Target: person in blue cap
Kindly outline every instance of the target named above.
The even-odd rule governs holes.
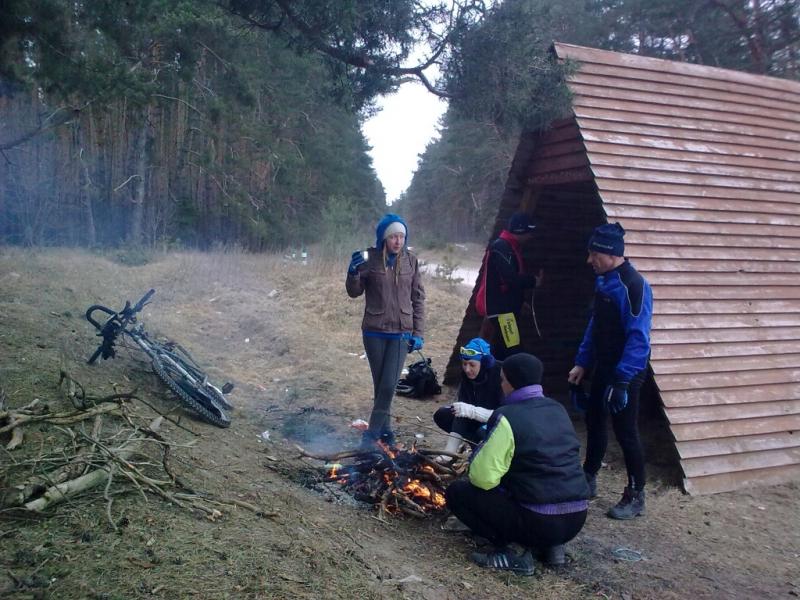
[[[652,308],[652,291],[647,281],[624,256],[624,228],[618,223],[597,226],[589,240],[587,263],[591,265],[596,275],[593,311],[568,379],[572,386],[580,386],[585,376],[594,369],[588,398],[574,387],[575,397],[580,399],[586,414],[587,441],[584,468],[592,496],[596,495],[596,480],[608,443],[606,420],[610,412],[616,438],[622,450],[627,470],[627,483],[620,501],[606,513],[613,519],[631,519],[645,514],[645,468],[642,448],[638,430],[639,393],[646,376],[649,357]]]
[[[368,428],[363,434],[362,446],[368,447],[380,440],[390,445],[394,444],[394,435],[391,428],[391,404],[407,353],[423,348],[425,294],[417,258],[407,247],[408,226],[400,216],[388,213],[377,224],[375,247],[368,248],[366,258],[361,250],[353,253],[346,277],[346,291],[352,299],[365,294],[365,309],[362,325],[363,341],[371,372],[374,388],[373,406]]]
[[[500,372],[502,364],[492,356],[489,343],[481,338],[474,338],[460,348],[462,371],[461,379],[457,394],[457,402],[440,408],[434,414],[434,422],[449,435],[445,451],[449,453],[455,453],[464,439],[476,444],[481,441],[486,430],[485,425],[492,413],[499,405],[504,395],[500,385]]]
[[[511,216],[506,228],[502,230],[497,238],[490,243],[484,256],[478,288],[475,297],[475,310],[485,319],[481,329],[481,337],[490,340],[493,345],[495,357],[501,360],[517,352],[523,351],[518,325],[526,291],[539,286],[542,276],[541,270],[536,274],[529,273],[523,260],[522,246],[530,240],[536,226],[531,217],[526,212],[517,212]]]

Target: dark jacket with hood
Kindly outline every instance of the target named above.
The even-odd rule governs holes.
[[[521,249],[515,237],[504,229],[489,246],[484,257],[482,276],[476,300],[476,310],[483,316],[494,316],[506,313],[519,314],[524,300],[524,290],[536,287],[536,276],[525,273]]]
[[[462,370],[461,380],[457,396],[457,401],[492,410],[496,409],[501,403],[504,396],[500,383],[500,374],[502,366],[502,362],[496,360],[492,355],[482,357],[480,372],[474,380],[470,380]]]

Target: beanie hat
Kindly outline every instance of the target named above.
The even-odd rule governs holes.
[[[507,358],[503,363],[502,370],[508,383],[516,390],[528,386],[541,384],[543,369],[543,364],[538,358],[530,354],[524,353],[517,353]]]
[[[376,242],[375,247],[380,250],[383,246],[384,241],[389,234],[387,230],[389,227],[396,223],[398,227],[402,227],[402,229],[396,228],[394,231],[398,232],[403,231],[406,235],[406,244],[408,240],[408,227],[404,220],[399,215],[388,213],[379,222],[376,228]]]
[[[625,229],[617,222],[612,224],[610,223],[598,226],[593,232],[588,244],[588,250],[604,254],[622,257],[624,254],[624,239]]]
[[[396,233],[401,233],[405,236],[406,231],[405,227],[399,222],[395,221],[386,228],[384,232],[384,240]]]
[[[476,360],[481,361],[486,356],[491,356],[491,351],[489,343],[479,337],[473,339],[460,348],[460,357],[464,360]]]
[[[535,229],[536,225],[529,215],[523,212],[517,212],[512,215],[509,220],[507,229],[510,233],[519,234],[531,233]]]

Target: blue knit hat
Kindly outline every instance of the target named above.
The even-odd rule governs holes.
[[[491,349],[489,343],[479,337],[473,339],[460,348],[460,357],[464,360],[482,360],[484,356],[491,356]]]
[[[381,249],[384,243],[386,230],[392,223],[398,223],[404,226],[406,238],[406,246],[408,241],[408,227],[403,218],[398,215],[389,213],[384,216],[379,222],[376,228],[376,242],[375,246],[377,249]]]
[[[612,224],[610,223],[598,226],[594,231],[588,243],[588,250],[604,254],[621,257],[624,256],[624,239],[625,229],[617,222]]]

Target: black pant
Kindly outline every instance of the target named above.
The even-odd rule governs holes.
[[[642,370],[629,383],[627,407],[611,417],[613,429],[617,440],[622,450],[628,476],[628,484],[632,489],[643,490],[645,485],[645,470],[643,454],[638,428],[638,419],[640,390],[646,374],[646,370]],[[607,386],[615,382],[615,366],[607,366],[599,365],[595,370],[592,382],[586,417],[587,438],[584,470],[590,474],[596,474],[601,467],[608,443],[606,420],[609,412],[603,397]]]
[[[483,438],[481,430],[483,423],[475,420],[459,417],[455,417],[449,405],[437,409],[433,416],[435,423],[443,430],[448,433],[454,433],[459,435],[463,438],[475,443],[479,443]]]
[[[485,317],[480,330],[480,337],[490,342],[492,354],[497,360],[502,361],[514,354],[523,352],[522,340],[520,332],[520,343],[514,346],[507,346],[500,327],[497,316],[492,317]],[[519,331],[520,320],[519,311],[513,314]]]
[[[497,488],[483,490],[462,479],[451,484],[446,491],[446,501],[450,511],[454,514],[476,534],[485,538],[497,546],[515,542],[526,547],[539,550],[566,543],[577,535],[585,523],[587,510],[563,515],[543,515],[524,508],[508,495]]]

